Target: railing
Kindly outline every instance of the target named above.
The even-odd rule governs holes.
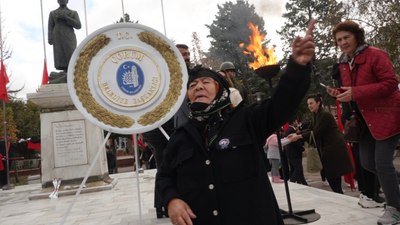
[[[14,160],[15,165],[17,170],[36,169],[39,167],[40,163],[40,159],[25,159],[22,157],[23,158],[15,161]],[[12,160],[11,157],[10,160]],[[11,167],[14,168],[16,168],[15,167]]]
[[[10,157],[10,174],[14,174],[16,184],[17,183],[19,183],[19,173],[27,171],[36,171],[38,170],[40,174],[40,158],[36,159],[24,159],[24,157]]]

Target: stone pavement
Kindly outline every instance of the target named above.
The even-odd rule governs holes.
[[[309,185],[316,188],[328,191],[331,191],[331,188],[327,185],[323,184],[321,177],[319,173],[308,173],[306,170],[306,160],[304,157],[303,162],[304,174]],[[355,190],[351,190],[350,186],[343,181],[345,180],[342,180],[342,187],[345,195],[356,197],[358,198],[360,194],[360,193],[357,189]],[[397,170],[400,171],[400,152],[398,151],[397,151],[394,158],[394,165]]]
[[[141,200],[142,219],[139,218],[138,195],[136,181],[136,173],[128,172],[110,175],[115,179],[115,185],[112,189],[97,192],[85,193],[80,195],[66,220],[65,225],[170,225],[169,218],[157,219],[153,203],[153,194],[155,170],[145,170],[139,177]],[[339,194],[311,187],[289,183],[291,200],[293,211],[314,209],[321,215],[321,219],[311,224],[316,225],[333,225],[346,224],[359,225],[376,224],[377,217],[382,213],[382,209],[363,209],[357,205],[358,198]],[[57,199],[50,199],[28,200],[30,195],[41,190],[40,184],[29,184],[31,185],[17,186],[14,190],[0,191],[0,225],[53,225],[60,224],[71,203],[74,199],[74,195],[62,196]],[[281,209],[288,210],[288,206],[284,184],[272,184]]]

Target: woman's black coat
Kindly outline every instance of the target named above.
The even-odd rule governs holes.
[[[224,121],[216,139],[211,146],[207,146],[203,133],[197,129],[193,120],[178,128],[171,138],[167,147],[164,152],[164,161],[157,175],[165,207],[172,198],[179,198],[186,201],[198,218],[192,220],[195,225],[268,225],[283,224],[277,202],[265,170],[263,146],[266,138],[280,127],[294,112],[308,89],[310,69],[308,66],[301,66],[289,61],[286,73],[282,76],[278,87],[272,98],[250,106],[241,104],[234,109],[227,112],[223,115]]]
[[[314,133],[318,148],[321,154],[321,160],[323,167],[324,173],[327,178],[337,178],[349,173],[353,171],[353,166],[346,145],[343,135],[339,130],[335,119],[331,113],[324,111],[320,111],[313,115],[314,119],[312,123],[312,129]]]

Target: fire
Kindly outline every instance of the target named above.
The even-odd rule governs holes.
[[[248,44],[245,48],[244,43],[239,44],[240,48],[244,48],[243,53],[249,55],[253,55],[254,59],[254,61],[248,63],[250,67],[254,70],[264,66],[271,65],[276,65],[277,63],[277,56],[276,58],[274,47],[268,48],[263,46],[264,38],[265,38],[265,34],[260,33],[258,26],[250,22],[248,24],[249,29],[253,32],[251,36],[249,36],[250,42],[249,46]]]

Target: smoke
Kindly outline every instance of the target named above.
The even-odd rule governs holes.
[[[265,0],[255,0],[253,4],[254,4],[256,11],[259,15],[267,17],[279,17],[283,14],[286,1]]]
[[[265,28],[267,32],[266,39],[270,41],[268,48],[275,44],[275,50],[279,60],[283,55],[282,46],[282,42],[279,35],[275,31],[280,30],[284,22],[282,15],[286,12],[285,5],[289,0],[253,0],[252,3],[255,7],[257,14],[264,18],[265,24]]]

